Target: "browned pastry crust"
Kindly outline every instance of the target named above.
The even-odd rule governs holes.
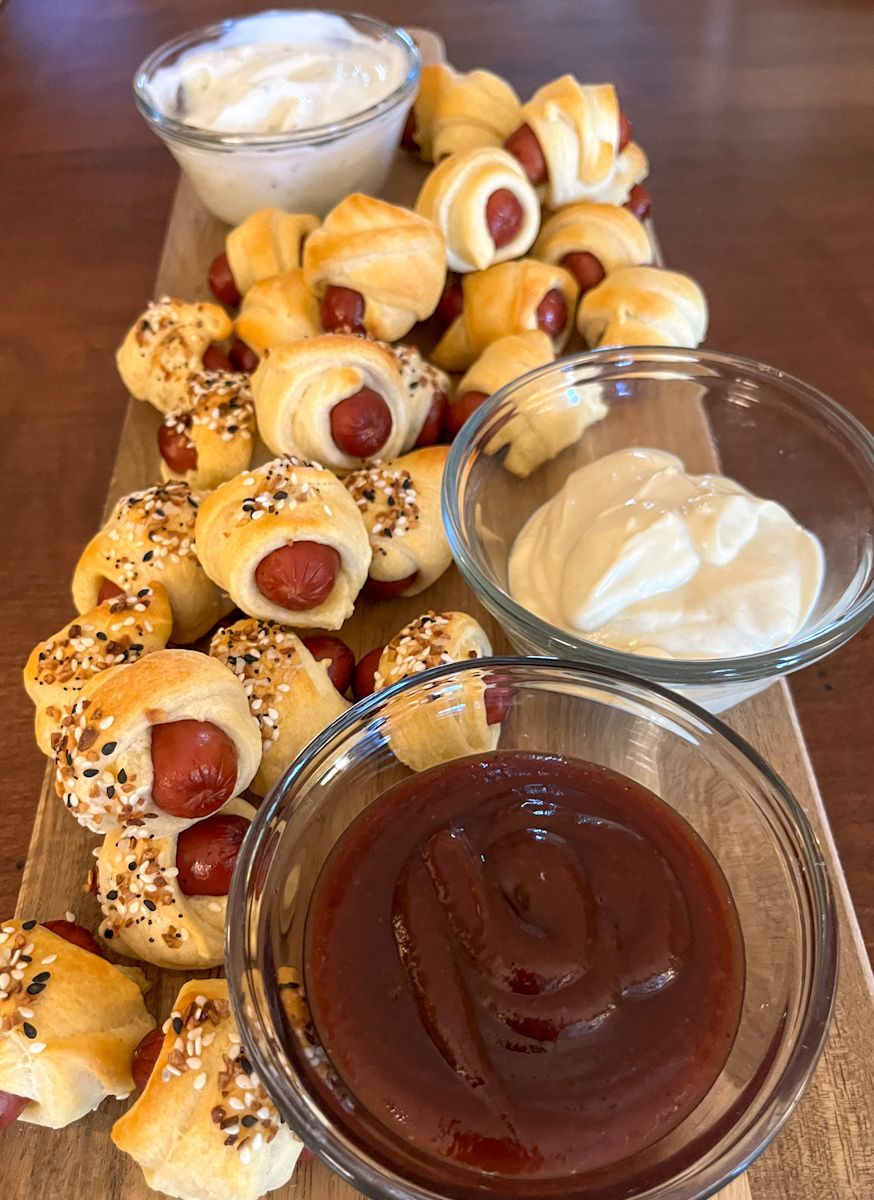
[[[193,823],[158,809],[152,798],[151,726],[186,719],[213,723],[233,741],[237,757],[237,776],[234,796],[245,790],[254,776],[260,760],[261,740],[239,680],[217,661],[199,652],[167,649],[156,652],[129,665],[109,668],[85,683],[74,705],[65,714],[55,741],[55,791],[79,822],[94,832],[103,833],[117,826],[136,827],[163,836]]]
[[[263,359],[267,351],[299,339],[312,337],[322,332],[318,302],[305,283],[302,269],[296,267],[253,284],[244,297],[235,324],[235,334]]]
[[[56,731],[65,708],[74,702],[84,684],[91,678],[107,668],[131,662],[166,646],[171,631],[172,617],[166,591],[159,583],[137,593],[117,597],[99,605],[71,622],[56,634],[36,646],[30,654],[23,673],[25,689],[36,706],[35,726],[37,743],[45,754],[52,755],[51,736]]]
[[[254,212],[228,234],[225,243],[225,251],[238,292],[245,297],[255,284],[301,266],[303,247],[306,238],[319,224],[318,218],[310,214],[287,213],[277,207],[268,207]]]
[[[78,612],[83,613],[95,607],[102,580],[108,579],[126,592],[137,591],[158,581],[167,589],[173,615],[172,641],[183,644],[193,642],[214,626],[233,607],[203,571],[195,551],[194,532],[200,496],[185,481],[172,481],[124,496],[118,501],[104,526],[85,547],[75,569],[72,586],[74,603]]]
[[[248,377],[240,373],[216,371],[196,373],[188,379],[184,408],[165,415],[164,424],[185,436],[193,443],[197,454],[197,466],[180,477],[162,457],[161,466],[162,476],[166,480],[183,478],[195,490],[208,491],[247,468],[251,460],[256,432],[254,406]]]
[[[142,1001],[145,983],[140,972],[125,970],[53,933],[35,921],[8,920],[0,925],[0,1087],[3,1091],[32,1100],[18,1119],[29,1123],[56,1128],[66,1126],[98,1106],[106,1096],[125,1097],[134,1089],[130,1069],[132,1051],[154,1024]]]
[[[404,336],[416,322],[427,318],[437,307],[445,282],[446,258],[443,235],[430,221],[411,211],[356,192],[344,198],[305,243],[303,271],[307,286],[321,299],[330,285],[356,290],[364,299],[364,329],[373,337],[393,342]]]
[[[256,1200],[289,1181],[303,1145],[282,1121],[247,1059],[229,1004],[227,982],[218,978],[186,981],[164,1026],[164,1043],[147,1084],[135,1104],[114,1124],[111,1135],[116,1147],[132,1156],[142,1168],[148,1187],[185,1200]]]
[[[242,683],[253,716],[258,723],[262,741],[261,763],[251,786],[257,794],[266,795],[305,746],[333,720],[349,707],[331,681],[323,662],[317,662],[297,635],[274,622],[246,618],[220,630],[212,640],[209,653],[232,671]]]

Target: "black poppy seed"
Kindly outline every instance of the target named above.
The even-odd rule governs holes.
[[[109,785],[106,790],[106,794],[108,799],[114,799],[115,795],[115,789],[114,785]]]
[[[95,768],[88,768],[83,771],[83,776],[86,778],[91,778],[95,777],[99,774],[99,770]]]
[[[72,766],[73,759],[72,754],[69,750],[65,753],[66,765]]]
[[[113,753],[117,745],[117,741],[111,741],[103,745],[101,752],[104,755],[109,755]]]
[[[127,776],[126,772],[123,768],[119,770],[117,777],[119,783],[123,784],[127,782]]]
[[[111,940],[113,936],[113,931],[107,928],[107,929],[103,931],[103,935],[106,940]]]
[[[258,661],[258,657],[255,655],[246,653],[243,657],[243,660],[247,663],[252,664]]]
[[[106,899],[110,901],[115,901],[118,897],[119,892],[115,889],[113,889],[106,893]]]
[[[148,594],[150,589],[148,588],[141,588],[137,593],[138,598],[142,598]]]
[[[154,555],[154,551],[150,550],[145,554],[143,555],[142,560],[144,562],[150,562]]]
[[[26,1037],[32,1040],[37,1037],[37,1031],[35,1027],[28,1022],[24,1022],[22,1026],[23,1031]]]
[[[241,1123],[243,1126],[248,1128],[254,1126],[257,1122],[257,1118],[251,1114],[246,1114],[241,1119]]]
[[[363,497],[370,503],[375,502],[375,492],[370,489],[362,491]]]
[[[227,425],[227,432],[232,434],[238,431],[238,426],[234,425]]]
[[[396,502],[393,496],[389,496],[387,499],[387,503],[389,507],[394,507]]]
[[[137,869],[137,865],[136,861],[130,861],[128,864],[128,871],[134,871]]]
[[[105,641],[107,640],[107,634],[101,631],[97,631],[95,635],[98,640]]]
[[[19,956],[19,962],[24,963],[28,963],[32,962],[32,957],[27,955],[23,954]]]
[[[402,482],[401,486],[402,486],[403,490],[408,490],[412,485],[412,480],[409,478],[405,478]]]
[[[148,899],[144,899],[144,904],[147,909],[151,911],[156,911],[157,906],[154,901]]]
[[[139,643],[132,643],[129,648],[130,653],[139,653],[144,649],[143,644]]]
[[[23,923],[22,928],[23,929],[28,931],[32,929],[36,926],[37,922],[34,918],[34,920],[30,920]]]
[[[34,982],[29,985],[26,990],[29,995],[38,995],[44,990],[46,985],[43,983],[38,983]]]
[[[51,977],[51,972],[47,971],[43,971],[36,974],[33,978],[33,983],[46,983]]]
[[[274,495],[274,499],[279,500],[283,500],[287,498],[288,494],[285,490],[278,490]]]
[[[183,1026],[182,1018],[178,1017],[174,1017],[172,1023],[172,1025],[174,1032],[177,1036],[181,1034]]]

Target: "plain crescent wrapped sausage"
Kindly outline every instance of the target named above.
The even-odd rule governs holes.
[[[617,270],[584,296],[577,313],[577,326],[590,348],[631,345],[697,347],[705,338],[708,320],[708,307],[703,291],[690,276],[660,268],[643,266]]]

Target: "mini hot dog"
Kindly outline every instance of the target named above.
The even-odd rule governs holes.
[[[260,757],[260,739],[241,684],[217,662],[190,650],[160,650],[129,665],[106,670],[85,683],[76,702],[62,720],[55,747],[56,791],[76,818],[95,833],[120,825],[146,826],[150,833],[169,834],[212,812],[246,788],[254,777]]]
[[[341,694],[348,688],[354,666],[352,651],[338,638],[321,635],[302,641],[290,630],[272,622],[246,618],[220,630],[212,640],[209,653],[237,676],[245,689],[252,714],[258,723],[262,744],[261,764],[250,786],[255,793],[266,794],[305,745],[349,706]]]
[[[627,209],[613,205],[582,202],[556,212],[544,222],[532,252],[534,256],[548,262],[561,264],[574,275],[583,294],[596,286],[611,272],[623,267],[641,265],[652,261],[652,246],[646,228]]]

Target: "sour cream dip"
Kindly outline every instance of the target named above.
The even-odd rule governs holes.
[[[195,128],[223,133],[271,134],[311,129],[344,120],[384,100],[401,85],[408,71],[407,57],[400,46],[365,35],[339,15],[323,12],[268,12],[240,20],[216,40],[190,50],[156,72],[151,85],[152,98],[163,113]]]
[[[823,582],[824,556],[819,540],[776,502],[759,498],[721,474],[690,475],[678,457],[656,449],[629,447],[572,472],[560,490],[531,516],[515,540],[509,559],[509,590],[518,603],[554,626],[624,652],[676,659],[730,658],[769,650],[790,642],[808,620]]]

